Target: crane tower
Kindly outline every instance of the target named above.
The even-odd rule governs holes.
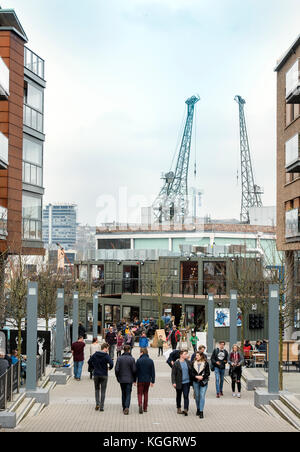
[[[255,185],[249,145],[246,123],[244,110],[244,106],[246,102],[241,96],[237,95],[234,99],[239,105],[240,138],[241,167],[242,196],[241,203],[241,214],[240,219],[241,223],[250,223],[249,208],[254,207],[262,207],[261,193],[263,194],[262,188],[257,185]]]
[[[186,100],[187,108],[187,117],[178,157],[175,171],[170,171],[163,175],[164,184],[158,196],[152,206],[155,218],[159,223],[163,223],[165,221],[176,221],[184,223],[184,219],[188,213],[188,204],[187,200],[188,192],[188,175],[190,155],[192,134],[193,123],[195,104],[200,100],[200,96],[193,96]]]

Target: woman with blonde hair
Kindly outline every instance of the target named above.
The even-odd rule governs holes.
[[[232,384],[232,393],[233,397],[237,397],[240,398],[241,396],[241,383],[242,369],[243,359],[238,346],[237,344],[234,344],[231,351],[229,359],[230,368],[229,375],[231,376]],[[236,395],[235,389],[237,383],[237,386],[238,392]]]

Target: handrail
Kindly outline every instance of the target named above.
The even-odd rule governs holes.
[[[8,402],[12,401],[13,397],[13,393],[15,392],[19,393],[20,385],[20,359],[17,363],[9,367],[7,371],[0,377],[0,410],[6,410]]]

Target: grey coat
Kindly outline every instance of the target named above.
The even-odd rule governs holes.
[[[118,357],[115,368],[115,374],[117,379],[119,383],[134,383],[136,380],[136,370],[137,372],[135,359],[132,357],[130,353],[124,353],[124,354],[119,357]]]

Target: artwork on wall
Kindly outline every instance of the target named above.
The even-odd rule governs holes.
[[[221,327],[229,327],[230,325],[230,310],[227,308],[217,308],[219,309],[215,309],[215,326],[216,328]]]

